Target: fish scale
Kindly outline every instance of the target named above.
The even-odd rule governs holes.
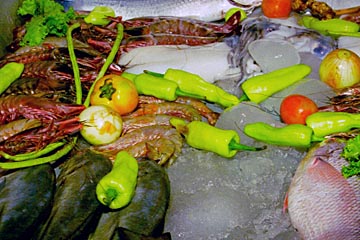
[[[86,11],[91,11],[95,6],[104,5],[112,7],[118,16],[122,16],[124,20],[128,19],[147,16],[168,16],[189,17],[206,21],[214,21],[222,19],[227,11],[231,8],[236,7],[240,7],[249,12],[256,6],[260,6],[261,0],[236,1],[222,0],[130,0],[72,0],[59,0],[58,2],[65,6],[67,8],[73,6],[75,10]]]
[[[300,163],[290,185],[287,197],[288,210],[292,224],[306,240],[317,239],[344,239],[349,240],[356,239],[360,239],[360,205],[359,196],[360,192],[359,183],[357,177],[346,179],[341,175],[341,166],[347,162],[340,156],[344,145],[339,141],[334,139],[313,147]]]

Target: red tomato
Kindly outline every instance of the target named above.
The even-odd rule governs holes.
[[[96,82],[94,89],[91,95],[90,100],[91,105],[105,105],[113,109],[121,115],[124,115],[133,111],[137,107],[138,101],[138,93],[136,87],[132,81],[123,77],[114,74],[110,74],[103,77]]]
[[[309,98],[305,96],[298,94],[294,94],[288,96],[284,98],[280,106],[280,116],[283,122],[287,124],[306,124],[305,121],[307,117],[307,116],[318,111],[318,108],[315,102],[314,102]]]
[[[261,5],[263,13],[266,17],[273,18],[284,18],[289,17],[289,16],[291,12],[291,0],[262,0],[262,5]]]

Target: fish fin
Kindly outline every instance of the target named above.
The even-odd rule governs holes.
[[[287,211],[288,209],[288,193],[287,191],[284,199],[282,211],[284,215]]]

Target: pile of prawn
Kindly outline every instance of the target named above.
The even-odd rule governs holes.
[[[25,67],[21,77],[12,84],[0,97],[0,111],[2,115],[0,121],[0,151],[13,155],[39,150],[54,142],[61,140],[66,140],[77,134],[82,126],[77,116],[86,107],[75,103],[74,79],[66,39],[50,37],[40,46],[30,47],[20,47],[19,43],[24,33],[24,25],[15,29],[13,42],[7,47],[8,53],[0,59],[0,67],[10,62],[24,63]],[[73,33],[75,52],[79,68],[83,91],[85,95],[96,78],[111,48],[117,33],[115,27],[120,21],[124,26],[124,38],[117,56],[118,60],[122,53],[138,47],[153,45],[170,45],[185,44],[190,46],[201,45],[223,40],[224,37],[234,34],[239,27],[240,12],[223,24],[206,22],[184,18],[168,17],[140,18],[122,21],[120,17],[111,18],[110,24],[103,27],[91,25],[80,20],[81,28]],[[129,115],[123,116],[124,128],[121,137],[116,141],[110,144],[91,147],[94,151],[99,152],[113,159],[117,152],[127,149],[135,158],[147,158],[156,161],[161,165],[171,165],[180,153],[183,145],[183,137],[170,124],[169,120],[174,117],[181,118],[188,121],[199,120],[208,121],[212,126],[216,123],[219,113],[213,111],[202,101],[190,98],[180,97],[173,102],[169,102],[149,96],[140,96],[138,107]],[[121,74],[127,67],[116,64],[117,60],[108,67],[107,73]]]

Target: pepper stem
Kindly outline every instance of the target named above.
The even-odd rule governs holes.
[[[106,205],[109,206],[113,200],[115,200],[118,194],[116,190],[112,188],[110,188],[106,190],[105,194],[105,198],[103,200]]]
[[[249,151],[258,151],[266,149],[266,146],[260,147],[254,147],[241,144],[237,143],[234,139],[232,139],[229,144],[229,146],[228,144],[230,150],[234,150]]]
[[[239,101],[241,102],[245,101],[249,101],[250,100],[246,94],[244,94],[240,96]]]
[[[322,142],[322,141],[326,139],[323,137],[318,137],[313,134],[312,134],[311,138],[311,142]]]
[[[144,70],[144,73],[157,77],[159,77],[163,78],[164,76],[164,74],[151,71],[147,70]]]

